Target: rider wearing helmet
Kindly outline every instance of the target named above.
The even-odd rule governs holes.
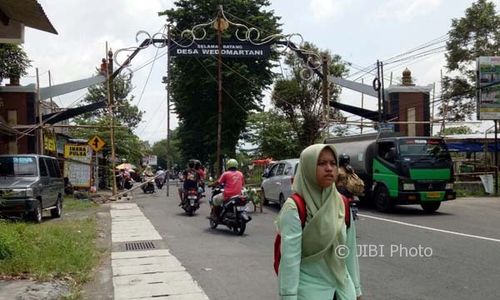
[[[243,187],[244,187],[244,177],[242,173],[237,170],[238,166],[238,163],[236,159],[229,159],[226,164],[227,171],[223,173],[219,179],[210,186],[215,186],[219,184],[224,184],[224,192],[216,195],[213,198],[213,203],[214,207],[220,206],[223,202],[229,199],[234,196],[240,195]],[[215,212],[212,210],[212,214]]]
[[[197,191],[199,179],[199,176],[195,169],[195,164],[196,160],[191,158],[188,162],[187,169],[184,170],[182,174],[181,180],[183,181],[183,185],[179,188],[179,194],[181,201],[179,205],[183,205],[182,204],[184,200],[184,192],[190,189],[191,188],[195,188]]]
[[[359,196],[363,194],[364,189],[364,185],[362,180],[356,175],[354,170],[350,164],[350,157],[347,153],[342,153],[339,157],[339,164],[338,175],[336,185],[338,191],[342,194],[348,197]]]

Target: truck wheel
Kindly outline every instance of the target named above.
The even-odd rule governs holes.
[[[266,199],[264,190],[262,187],[261,190],[263,192],[261,192],[263,200],[263,205],[269,205],[269,200]]]
[[[55,208],[54,208],[50,210],[51,216],[53,218],[60,218],[62,214],[62,201],[61,196],[58,196],[58,197]]]
[[[42,208],[41,201],[36,201],[35,203],[35,207],[32,213],[31,214],[31,219],[36,223],[41,223],[42,221]]]
[[[378,187],[375,193],[375,205],[377,210],[381,212],[389,212],[393,209],[393,205],[390,200],[388,191],[386,187],[382,185]]]
[[[439,209],[441,202],[428,202],[426,203],[421,203],[421,206],[426,213],[432,213]]]

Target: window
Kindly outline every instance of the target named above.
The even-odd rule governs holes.
[[[278,167],[277,163],[276,165],[274,165],[269,173],[269,177],[271,177],[275,176],[278,168]]]
[[[278,168],[276,174],[276,175],[280,176],[278,175],[283,175],[283,173],[285,165],[284,163],[280,163],[278,166]]]
[[[289,175],[291,173],[292,167],[292,166],[287,164],[284,172],[284,175]]]
[[[54,164],[54,160],[47,158],[43,158],[48,169],[51,178],[52,177],[58,177],[57,174],[57,172]]]
[[[416,108],[414,107],[407,109],[408,132],[408,136],[416,136],[416,124],[414,123],[416,120]]]
[[[0,176],[4,176],[8,177],[15,176],[36,176],[37,172],[36,171],[36,163],[33,157],[10,157],[0,157]]]
[[[385,160],[389,162],[394,163],[396,158],[396,150],[394,142],[379,142],[378,145],[378,155]]]
[[[48,176],[48,172],[44,161],[42,158],[39,158],[38,163],[39,161],[40,176]]]

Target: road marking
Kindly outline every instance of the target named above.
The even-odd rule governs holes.
[[[372,216],[358,213],[358,216],[377,220],[396,224],[412,227],[439,232],[460,236],[472,238],[484,240],[496,242],[500,243],[500,239],[491,238],[487,237],[468,234],[452,231],[434,228],[425,226],[408,223],[400,221]]]

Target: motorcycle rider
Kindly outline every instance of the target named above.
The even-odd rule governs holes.
[[[162,167],[160,166],[159,166],[157,171],[155,175],[155,181],[158,187],[158,188],[162,189],[160,188],[165,184],[166,180],[166,174]]]
[[[226,201],[232,197],[236,196],[241,194],[242,189],[245,185],[244,181],[244,177],[242,173],[237,170],[238,166],[238,163],[236,159],[229,159],[226,164],[227,171],[223,173],[217,181],[210,185],[210,188],[220,184],[224,184],[224,192],[216,195],[212,198],[213,206],[211,212],[211,217],[216,217],[219,211],[219,207]]]
[[[195,165],[195,170],[197,171],[199,178],[199,186],[201,189],[201,190],[202,195],[205,191],[205,181],[204,183],[205,177],[205,170],[200,161],[198,160],[196,160]]]
[[[191,188],[198,189],[199,176],[195,169],[195,161],[197,160],[191,159],[188,162],[187,168],[184,170],[181,176],[181,181],[183,181],[183,183],[181,187],[179,187],[180,204],[178,205],[180,206],[183,204],[184,200],[184,193]]]
[[[354,170],[350,163],[350,157],[347,153],[342,153],[339,158],[339,163],[338,174],[336,184],[337,189],[339,193],[350,199],[354,219],[357,219],[357,204],[359,200],[358,196],[362,196],[364,191],[364,184],[362,180],[356,175]]]

